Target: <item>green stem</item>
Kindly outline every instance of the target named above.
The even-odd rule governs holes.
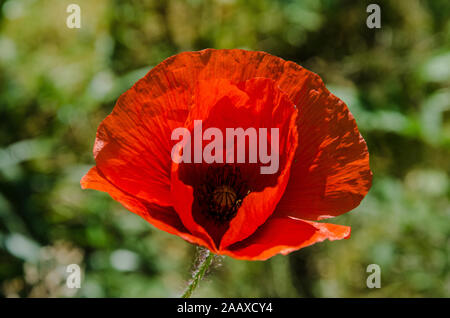
[[[204,259],[199,265],[197,270],[194,274],[192,279],[185,291],[181,297],[184,298],[189,298],[198,285],[208,268],[211,264],[214,257],[214,254],[207,250],[206,255]]]

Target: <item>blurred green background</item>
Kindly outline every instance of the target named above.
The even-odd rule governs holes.
[[[320,75],[329,89],[348,104],[369,147],[374,180],[371,191],[357,209],[330,221],[352,226],[351,240],[321,243],[284,256],[277,256],[265,262],[249,262],[222,258],[196,291],[195,296],[216,297],[450,297],[450,183],[450,0],[428,0],[375,1],[381,6],[382,29],[367,29],[366,24],[368,1],[183,0],[172,1],[0,0],[0,297],[178,297],[190,277],[196,249],[179,238],[157,230],[110,198],[107,194],[80,188],[79,180],[94,163],[91,152],[98,124],[111,111],[118,96],[163,59],[182,51],[209,48],[241,48],[264,51],[298,63]],[[65,265],[79,263],[83,270],[81,289],[65,288]],[[366,288],[366,267],[373,263],[381,265],[381,289]],[[66,8],[72,2],[81,6],[81,29],[68,29]]]

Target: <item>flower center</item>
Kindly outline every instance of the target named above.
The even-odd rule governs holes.
[[[214,203],[218,206],[222,208],[228,209],[232,208],[236,201],[236,194],[233,189],[226,185],[223,185],[219,186],[213,191],[212,195],[212,199]]]
[[[244,199],[250,192],[246,183],[242,178],[239,167],[228,165],[209,167],[202,184],[198,187],[197,194],[199,199],[199,203],[202,213],[212,218],[218,223],[224,223],[232,219],[236,214]]]

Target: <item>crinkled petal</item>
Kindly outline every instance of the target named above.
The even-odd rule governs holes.
[[[82,188],[87,190],[87,188],[96,190],[106,192],[115,200],[121,203],[128,210],[139,215],[151,224],[152,224],[159,229],[181,237],[188,242],[201,245],[211,249],[212,247],[205,241],[193,235],[185,228],[175,210],[171,207],[165,207],[152,203],[146,202],[122,191],[103,177],[96,167],[93,167],[83,178],[81,181]]]
[[[349,211],[358,206],[371,187],[372,175],[369,165],[369,153],[365,142],[359,132],[353,116],[343,102],[329,92],[318,78],[316,83],[311,85],[316,88],[304,93],[308,95],[299,106],[298,126],[299,136],[299,145],[291,169],[291,178],[284,195],[278,204],[276,214],[314,220],[318,220],[336,216]]]
[[[171,206],[170,189],[170,174],[171,160],[170,153],[172,145],[170,137],[173,129],[183,125],[186,119],[191,98],[186,90],[175,88],[176,84],[175,79],[165,75],[160,69],[153,72],[155,76],[148,75],[139,81],[129,90],[121,95],[115,106],[113,111],[99,126],[94,146],[94,155],[97,167],[106,178],[122,190],[146,201],[166,206]]]
[[[253,234],[248,238],[229,247],[222,253],[235,258],[247,260],[265,260],[279,253],[284,255],[313,244],[323,241],[327,239],[331,241],[349,238],[350,234],[350,227],[339,225],[308,221],[287,217],[278,218],[278,216],[270,219]]]

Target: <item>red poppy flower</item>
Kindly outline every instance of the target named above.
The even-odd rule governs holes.
[[[119,98],[113,111],[99,126],[94,147],[95,166],[81,180],[82,187],[105,191],[129,210],[139,215],[158,228],[181,237],[189,242],[206,247],[215,253],[248,260],[264,260],[278,253],[285,254],[326,239],[336,240],[350,237],[350,227],[318,222],[318,220],[337,216],[357,207],[370,188],[372,176],[369,166],[369,156],[366,144],[358,130],[354,118],[344,103],[328,91],[319,76],[292,62],[261,52],[207,49],[199,52],[185,52],[169,58],[158,65]],[[227,127],[266,128],[268,143],[276,137],[269,128],[276,128],[278,132],[278,150],[272,146],[268,148],[279,157],[276,173],[263,174],[261,169],[267,166],[260,162],[212,163],[197,160],[173,161],[172,154],[177,141],[172,139],[173,130],[182,127],[195,135],[195,123],[201,120],[203,130],[214,127],[225,133]],[[176,148],[175,154],[181,155],[196,150],[185,145],[184,149]],[[242,148],[249,147],[249,142],[235,145],[234,159]],[[226,158],[226,147],[215,151],[216,156]],[[250,152],[243,153],[249,160]]]

